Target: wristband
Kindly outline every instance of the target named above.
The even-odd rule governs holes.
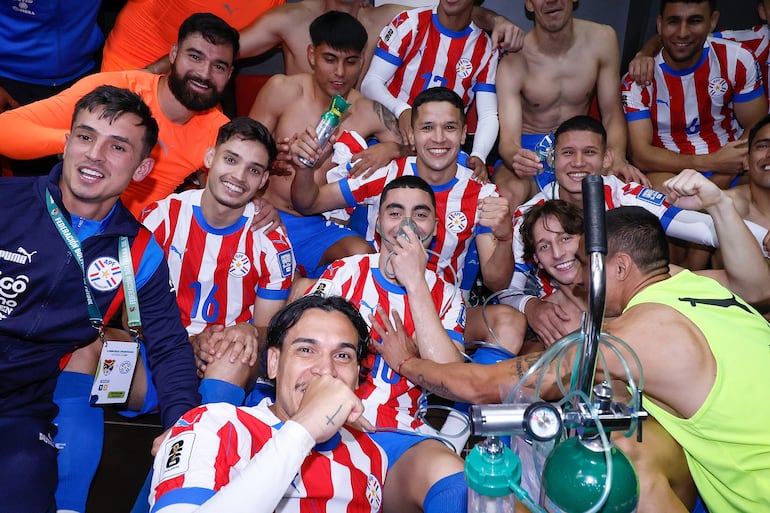
[[[396,371],[400,376],[401,372],[401,369],[404,364],[410,360],[415,358],[417,356],[416,354],[412,354],[401,361],[397,367]]]

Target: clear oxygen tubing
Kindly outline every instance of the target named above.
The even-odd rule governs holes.
[[[408,225],[412,230],[419,237],[422,244],[432,239],[433,235],[420,236],[418,228],[411,217],[407,217],[401,222],[401,226],[396,236],[407,236],[403,229],[403,227]],[[381,269],[382,273],[389,279],[396,279],[396,275],[388,270],[388,265],[395,252],[389,251],[385,259],[383,269]],[[456,270],[450,266],[445,267],[451,272],[452,278],[452,298],[457,293],[459,286]],[[376,230],[383,241],[388,243],[393,246],[394,242],[385,237],[379,227],[378,222]],[[442,256],[434,251],[426,248],[425,250],[428,255],[433,255],[438,259]],[[438,312],[440,317],[446,312]]]

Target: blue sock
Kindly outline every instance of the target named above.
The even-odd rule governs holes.
[[[423,509],[424,513],[443,513],[460,512],[465,513],[467,510],[467,486],[463,471],[458,473],[445,477],[434,484],[427,493],[423,502]]]
[[[58,509],[84,512],[90,487],[101,458],[104,435],[104,417],[102,408],[97,406],[91,407],[88,400],[94,377],[87,374],[65,371],[59,376],[53,398],[59,409],[59,413],[53,422],[59,427],[54,440],[59,450],[57,461],[58,465],[59,482],[55,495]]]
[[[207,379],[202,380],[199,386],[199,392],[202,398],[202,404],[207,404],[219,402],[224,402],[236,406],[242,406],[245,396],[245,391],[241,388],[235,385],[225,381],[216,379]]]

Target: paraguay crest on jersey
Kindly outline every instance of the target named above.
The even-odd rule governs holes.
[[[86,273],[90,286],[96,290],[103,292],[113,290],[119,286],[122,280],[121,270],[119,261],[114,258],[107,256],[96,258],[88,267]]]
[[[237,278],[242,278],[247,275],[251,268],[251,261],[245,253],[241,252],[237,252],[234,256],[230,264],[229,271],[230,276]]]

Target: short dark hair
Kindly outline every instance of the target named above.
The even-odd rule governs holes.
[[[711,14],[712,13],[717,10],[717,0],[661,0],[660,9],[660,14],[662,15],[667,4],[678,3],[694,3],[696,4],[708,2],[709,4]]]
[[[311,40],[314,48],[324,43],[339,51],[350,51],[363,52],[368,39],[368,35],[363,25],[353,16],[347,13],[338,11],[329,11],[314,19],[309,28]]]
[[[75,120],[79,113],[84,110],[91,112],[102,109],[99,119],[107,118],[111,123],[124,114],[133,114],[140,118],[140,122],[136,125],[145,127],[145,132],[142,142],[142,158],[147,158],[157,142],[159,129],[150,109],[140,95],[126,89],[108,85],[104,85],[96,88],[85,95],[76,103],[72,119],[72,126],[74,126]]]
[[[536,242],[534,238],[533,230],[536,223],[539,219],[551,216],[555,217],[563,227],[565,233],[573,235],[582,235],[584,231],[583,220],[583,210],[562,200],[557,199],[546,201],[541,204],[534,206],[526,213],[520,229],[523,245],[523,257],[526,262],[530,262],[534,261]]]
[[[751,153],[752,145],[759,131],[764,127],[770,124],[770,114],[766,115],[754,125],[751,129],[749,133],[748,140],[748,152]]]
[[[269,159],[268,168],[275,159],[277,155],[277,149],[276,144],[269,130],[261,123],[249,117],[237,117],[223,125],[219,129],[216,141],[217,147],[235,137],[245,141],[256,141],[262,144],[267,150]]]
[[[417,95],[412,103],[411,123],[416,120],[419,107],[426,103],[435,102],[448,102],[457,108],[461,115],[461,122],[465,124],[465,106],[460,96],[453,90],[443,87],[432,87],[422,91]]]
[[[325,297],[317,295],[308,295],[286,305],[273,316],[268,325],[266,338],[268,347],[274,347],[281,350],[287,332],[298,323],[305,312],[310,309],[319,309],[325,312],[338,312],[346,316],[354,327],[358,335],[357,360],[359,365],[367,354],[369,338],[369,328],[358,310],[345,298],[338,296]]]
[[[436,201],[434,191],[426,181],[418,176],[412,175],[404,175],[394,179],[386,184],[380,196],[380,206],[384,205],[386,197],[391,190],[404,188],[413,189],[418,189],[424,191],[429,194],[434,213],[436,210]]]
[[[656,269],[669,266],[669,251],[668,240],[658,217],[641,207],[635,206],[624,206],[606,211],[606,224],[608,247],[608,258],[620,252],[628,254],[642,273],[648,273]]]
[[[225,45],[232,46],[234,59],[240,48],[239,40],[240,36],[239,32],[220,17],[210,13],[194,13],[182,22],[179,28],[177,41],[180,45],[186,38],[192,34],[200,34],[204,39],[210,43],[218,46]]]
[[[590,116],[584,115],[577,115],[561,123],[554,133],[554,147],[557,146],[559,137],[565,133],[575,131],[589,131],[600,135],[602,139],[602,143],[606,148],[607,140],[607,134],[603,124]]]

